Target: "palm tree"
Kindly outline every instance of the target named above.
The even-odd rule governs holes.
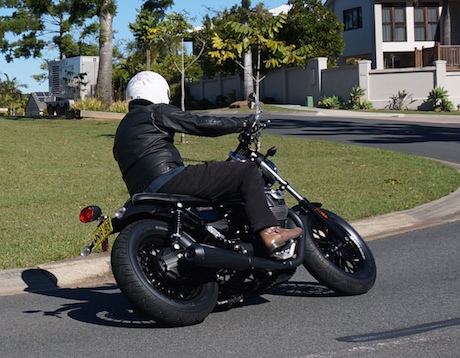
[[[99,55],[100,59],[98,73],[97,96],[104,104],[107,108],[111,105],[112,95],[112,67],[113,65],[112,61],[113,49],[113,18],[116,11],[116,4],[114,0],[102,0],[99,6],[100,34],[99,43]]]
[[[441,19],[442,35],[443,33],[441,41],[443,45],[451,45],[451,33],[452,29],[451,25],[450,4],[450,0],[443,0],[443,5]]]
[[[9,108],[10,114],[14,114],[15,110],[21,105],[22,99],[22,94],[19,88],[22,87],[27,88],[27,85],[18,83],[16,76],[12,80],[5,72],[6,81],[0,81],[0,107],[5,107]]]

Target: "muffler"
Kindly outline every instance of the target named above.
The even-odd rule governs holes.
[[[303,258],[299,257],[292,259],[283,261],[279,261],[246,255],[236,252],[226,250],[204,244],[194,243],[185,250],[184,256],[186,260],[200,267],[217,268],[240,270],[247,270],[251,269],[260,270],[279,270],[286,269],[298,266],[302,262]]]

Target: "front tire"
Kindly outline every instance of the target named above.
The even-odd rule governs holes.
[[[343,234],[341,235],[334,234],[328,227],[312,214],[300,215],[305,224],[306,234],[306,245],[304,266],[320,283],[337,292],[350,295],[356,295],[365,293],[372,288],[376,279],[376,267],[374,258],[369,248],[365,242],[352,226],[339,216],[329,211],[322,209],[321,210],[328,218]]]
[[[193,267],[184,269],[179,261],[176,270],[169,268],[173,263],[164,259],[169,253],[169,261],[171,257],[171,242],[169,228],[164,222],[153,220],[144,220],[132,223],[122,230],[113,245],[111,257],[112,270],[116,281],[120,289],[129,302],[143,314],[147,315],[160,323],[170,326],[181,326],[194,324],[202,322],[214,308],[217,302],[218,286],[209,271]]]

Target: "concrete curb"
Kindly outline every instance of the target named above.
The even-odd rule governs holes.
[[[86,258],[81,257],[62,261],[47,263],[30,268],[6,270],[0,271],[0,296],[14,295],[29,292],[37,292],[60,288],[92,287],[107,284],[114,284],[115,282],[111,270],[109,253],[101,253],[99,254],[93,254]]]

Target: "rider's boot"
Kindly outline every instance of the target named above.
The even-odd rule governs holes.
[[[267,228],[260,231],[260,236],[265,244],[269,251],[270,255],[275,252],[280,248],[287,244],[289,240],[297,238],[302,234],[302,229],[298,227],[291,229],[285,229],[278,226],[273,226]]]

